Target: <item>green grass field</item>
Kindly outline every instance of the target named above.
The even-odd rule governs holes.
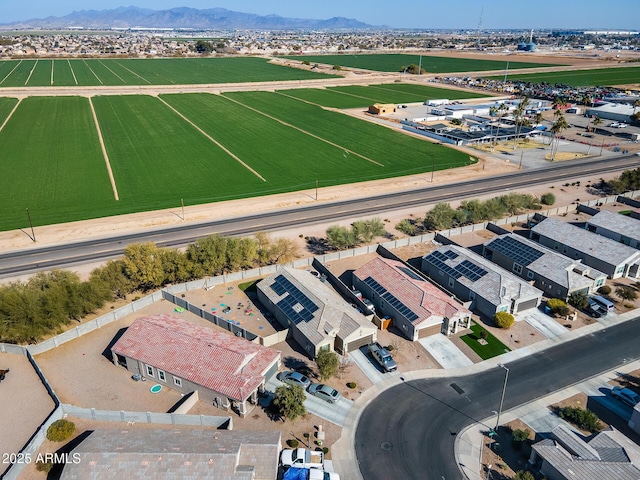
[[[484,360],[498,356],[510,351],[509,348],[479,324],[473,322],[471,327],[472,333],[462,336],[461,340],[465,343]],[[481,345],[478,341],[482,331],[486,331],[486,345]]]
[[[341,55],[309,55],[289,56],[283,57],[289,59],[324,64],[386,72],[401,72],[403,68],[411,64],[420,65],[420,55],[394,54],[343,54]],[[505,69],[507,62],[492,60],[481,60],[422,55],[421,67],[428,73],[439,73],[500,70]],[[516,69],[549,66],[558,66],[549,64],[522,62],[509,62],[509,70]]]
[[[5,121],[7,117],[18,102],[17,98],[0,97],[0,126]]]
[[[365,107],[375,103],[403,103],[422,102],[428,99],[447,98],[452,100],[485,97],[485,95],[456,90],[418,85],[393,83],[386,84],[363,86],[329,87],[325,89],[302,89],[284,90],[277,92],[279,93],[320,105],[339,109]]]
[[[116,206],[91,113],[88,99],[79,97],[30,97],[24,99],[0,134],[0,167],[3,173],[0,177],[3,205],[0,227],[4,229],[29,226],[25,208],[30,209],[34,224],[40,225],[94,217],[109,213]],[[5,110],[5,101],[0,108]]]
[[[113,172],[120,200],[115,200],[100,147],[88,99],[77,97],[30,97],[23,100],[0,134],[0,166],[6,174],[0,181],[5,207],[0,222],[0,231],[28,226],[25,208],[29,208],[35,226],[40,225],[179,206],[182,198],[187,205],[313,188],[317,180],[320,187],[430,171],[470,164],[466,154],[276,93],[248,92],[220,96],[209,94],[163,95],[159,98],[139,95],[92,97]],[[8,115],[16,99],[0,99],[0,117]]]
[[[608,86],[632,84],[640,83],[640,66],[638,67],[615,68],[603,69],[581,70],[562,72],[554,72],[522,75],[515,72],[509,73],[509,79],[540,83],[545,82],[553,85],[558,83],[575,86]],[[490,77],[491,78],[502,79],[505,77]]]
[[[8,60],[0,61],[0,87],[39,86],[83,86],[154,85],[229,83],[271,81],[304,80],[333,77],[329,75],[270,64],[266,59],[254,57],[233,57],[231,58],[161,59],[104,59]]]

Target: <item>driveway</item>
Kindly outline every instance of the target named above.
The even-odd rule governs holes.
[[[335,404],[331,404],[325,401],[315,397],[305,392],[306,398],[304,404],[308,413],[310,413],[341,427],[344,425],[345,419],[354,402],[343,397],[341,397]],[[267,391],[275,392],[276,387],[286,384],[277,379],[277,375],[274,375],[266,382],[265,387]]]
[[[392,376],[399,375],[398,371],[395,372],[385,373],[366,352],[367,347],[363,347],[360,349],[349,352],[349,356],[355,364],[367,377],[374,384]]]
[[[537,309],[531,309],[515,315],[516,320],[524,320],[539,331],[548,338],[551,339],[558,337],[568,332],[566,328],[558,323],[556,320]]]
[[[444,369],[450,369],[470,366],[474,363],[448,338],[441,334],[438,334],[418,340],[423,346]]]

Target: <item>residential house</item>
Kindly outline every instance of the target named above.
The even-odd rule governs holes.
[[[310,358],[314,358],[320,350],[335,351],[343,355],[376,340],[377,329],[375,325],[347,302],[323,280],[305,271],[284,267],[256,284],[259,301],[269,310],[282,325],[288,328],[293,338],[299,343]]]
[[[393,319],[393,324],[400,329],[405,336],[411,340],[416,340],[421,337],[438,333],[449,335],[470,327],[471,312],[460,303],[401,262],[381,257],[377,257],[353,272],[353,287],[358,290],[373,303],[379,312]]]
[[[163,314],[149,317],[137,318],[111,348],[114,364],[123,366],[133,373],[153,380],[161,385],[186,393],[197,391],[200,400],[226,410],[232,409],[244,417],[257,403],[258,390],[263,387],[267,379],[277,372],[281,361],[281,352],[260,345],[235,336]]]
[[[605,273],[612,279],[623,277],[638,278],[640,274],[640,251],[611,239],[588,231],[584,229],[553,218],[545,218],[531,229],[530,233],[531,239],[572,259],[579,259],[586,265]]]
[[[111,479],[141,479],[170,480],[191,478],[217,480],[273,480],[277,477],[279,456],[281,449],[281,433],[277,431],[186,430],[180,429],[144,429],[132,427],[125,430],[94,430],[72,450],[62,472],[61,480]]]
[[[603,480],[607,479],[624,480],[640,480],[640,448],[633,442],[618,431],[611,428],[600,432],[588,440],[584,440],[567,427],[561,424],[553,429],[550,436],[533,445],[529,461],[547,480]]]
[[[440,247],[436,250],[424,256],[422,260],[422,269],[433,281],[465,302],[471,302],[470,307],[491,318],[498,312],[508,312],[514,314],[532,308],[536,308],[540,303],[543,292],[511,273],[496,265],[485,258],[467,249],[453,245]]]
[[[594,292],[605,284],[607,275],[591,267],[584,265],[578,260],[573,260],[519,235],[512,233],[498,236],[485,244],[483,248],[483,255],[496,264],[528,281],[532,281],[534,286],[544,292],[549,297],[566,300],[572,293],[583,293],[587,295]]]
[[[585,228],[589,231],[607,237],[636,249],[640,249],[640,220],[624,215],[605,210],[603,210],[587,220]]]

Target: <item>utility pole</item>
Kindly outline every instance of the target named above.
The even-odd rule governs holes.
[[[31,238],[34,243],[36,242],[36,239],[34,230],[32,222],[30,215],[29,208],[26,208],[26,210],[28,217],[29,222],[32,235]]]
[[[519,170],[523,169],[522,168],[523,157],[524,149],[521,152],[520,160],[519,165]]]
[[[315,197],[316,202],[318,199],[318,180],[316,180]]]
[[[505,372],[505,377],[502,392],[499,408],[496,421],[496,425],[494,431],[498,431],[497,430],[499,426],[500,418],[503,406],[504,399],[508,380],[509,370],[504,364],[498,364],[498,366],[504,369],[506,373]]]
[[[181,199],[182,215],[182,219],[184,222],[185,218],[184,207],[184,203],[183,199]]]

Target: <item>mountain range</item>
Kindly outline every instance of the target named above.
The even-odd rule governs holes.
[[[3,25],[18,28],[64,29],[69,28],[104,29],[117,28],[166,28],[208,30],[233,30],[237,29],[256,30],[279,30],[302,29],[334,30],[343,29],[365,29],[373,27],[354,19],[339,17],[322,20],[290,18],[273,15],[264,16],[233,11],[221,8],[199,9],[183,7],[160,10],[140,8],[131,6],[107,10],[82,10],[60,17],[49,17],[42,19],[32,19]]]

